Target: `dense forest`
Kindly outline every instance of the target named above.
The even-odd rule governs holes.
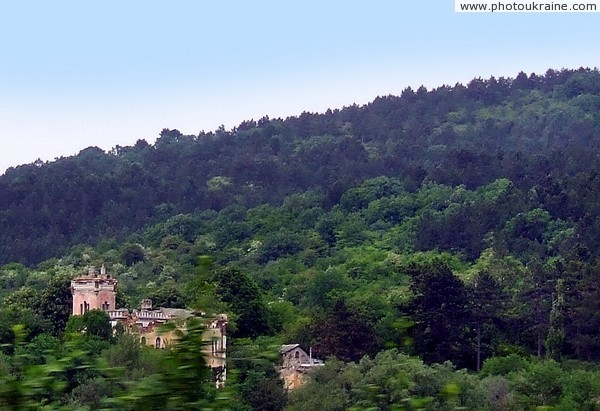
[[[133,147],[116,147],[109,152],[91,146],[75,156],[10,168],[0,179],[0,406],[8,409],[59,409],[178,409],[225,408],[245,410],[452,409],[513,410],[543,406],[561,410],[600,408],[600,71],[581,68],[504,78],[474,79],[466,85],[404,90],[400,96],[379,97],[369,104],[286,118],[245,121],[234,129],[185,135],[176,130],[163,129],[154,145],[140,139]],[[198,357],[193,328],[177,347],[164,353],[144,349],[127,334],[115,336],[105,330],[81,335],[71,325],[69,279],[104,262],[118,279],[120,304],[132,308],[144,297],[158,305],[231,314],[230,381],[224,390],[215,390]],[[297,342],[327,361],[303,388],[285,393],[275,370],[278,346]],[[198,365],[184,371],[176,365],[188,362]]]

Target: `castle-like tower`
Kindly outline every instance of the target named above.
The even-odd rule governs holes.
[[[87,311],[96,309],[107,311],[116,309],[116,300],[117,280],[107,274],[104,264],[99,273],[95,269],[90,269],[87,275],[81,276],[76,278],[71,281],[71,290],[73,298],[73,302],[72,315],[84,315]]]

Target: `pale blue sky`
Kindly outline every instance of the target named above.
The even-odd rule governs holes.
[[[176,128],[187,134],[213,130],[223,123],[228,130],[247,119],[286,117],[306,111],[316,112],[372,101],[377,95],[398,94],[407,86],[437,86],[468,81],[474,77],[515,76],[519,71],[543,73],[549,68],[600,67],[600,14],[455,14],[453,0],[289,1],[205,1],[201,0],[141,1],[1,1],[0,6],[0,173],[10,166],[74,154],[91,145],[107,150],[117,145],[130,145],[142,137],[152,143],[163,128]]]

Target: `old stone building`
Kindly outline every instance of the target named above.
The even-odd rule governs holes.
[[[279,369],[280,376],[283,380],[285,389],[288,390],[298,388],[306,382],[310,371],[315,367],[321,366],[324,364],[322,360],[312,358],[311,351],[310,349],[308,354],[307,352],[301,348],[299,344],[289,344],[281,346],[280,351],[282,358],[282,363]]]
[[[310,360],[310,356],[301,348],[299,344],[289,344],[281,346],[280,352],[282,356],[282,368],[291,368],[300,366],[302,364],[309,364]]]
[[[93,268],[89,270],[87,275],[80,276],[71,281],[71,291],[73,296],[72,315],[82,315],[91,310],[102,310],[107,311],[116,309],[116,297],[117,281],[106,273],[106,269],[104,264],[98,273]]]
[[[217,386],[223,385],[226,377],[226,355],[227,341],[226,328],[228,320],[225,314],[206,317],[199,317],[189,310],[168,308],[154,308],[151,300],[147,299],[142,300],[139,309],[116,308],[117,280],[106,273],[106,269],[104,265],[99,272],[91,268],[87,274],[76,278],[71,281],[71,290],[73,297],[73,308],[72,315],[82,315],[91,310],[103,310],[109,315],[112,326],[122,325],[126,331],[138,335],[141,343],[151,346],[157,349],[164,349],[175,343],[179,335],[186,330],[186,321],[192,317],[197,318],[204,322],[206,328],[202,337],[204,344],[204,353],[207,364],[213,371]],[[166,331],[160,326],[171,322],[176,326]]]

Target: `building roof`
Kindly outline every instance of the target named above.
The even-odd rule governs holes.
[[[162,308],[161,306],[160,311],[170,318],[182,318],[186,319],[193,316],[193,312],[189,310],[184,309],[170,308]]]
[[[284,354],[300,346],[298,345],[300,344],[287,344],[281,346],[280,351],[281,354]]]

